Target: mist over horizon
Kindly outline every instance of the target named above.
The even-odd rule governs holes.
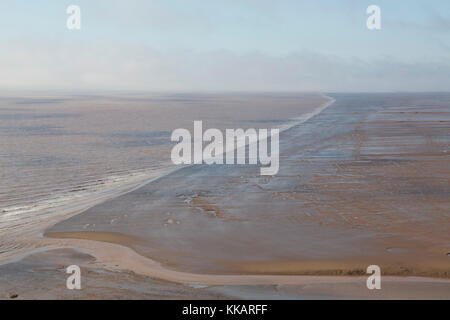
[[[218,1],[193,1],[188,4],[178,1],[171,3],[134,0],[125,6],[119,1],[102,1],[92,2],[80,0],[75,2],[81,9],[81,30],[67,30],[65,23],[67,18],[66,7],[72,3],[46,1],[31,3],[5,1],[0,6],[0,36],[4,39],[0,57],[0,90],[77,91],[167,91],[202,92],[206,91],[233,92],[237,91],[306,92],[411,92],[448,91],[450,86],[450,4],[445,1],[436,1],[427,6],[419,1],[411,1],[406,5],[383,0],[377,2],[381,9],[382,23],[380,30],[367,30],[366,25],[366,7],[372,3],[368,1],[317,1],[313,3],[254,1],[249,0],[224,2]]]

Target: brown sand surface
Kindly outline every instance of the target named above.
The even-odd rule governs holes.
[[[108,270],[102,267],[93,256],[74,248],[62,248],[35,252],[16,262],[0,266],[0,299],[129,299],[210,299],[227,298],[224,294],[209,292],[202,288],[193,288],[185,285],[154,279],[127,271],[120,272]],[[66,267],[73,264],[80,266],[81,270],[81,284],[82,290],[67,290],[66,285],[66,280],[69,275],[66,272]]]
[[[54,226],[48,232],[79,232],[88,224],[87,231],[115,232],[139,238],[139,243],[123,243],[142,255],[158,261],[168,268],[201,274],[362,275],[369,264],[379,264],[384,275],[426,276],[448,278],[450,267],[450,237],[449,233],[450,191],[449,143],[450,97],[444,94],[415,95],[401,94],[336,95],[337,102],[303,125],[295,127],[281,134],[281,165],[279,174],[273,177],[260,176],[257,166],[195,166],[175,172],[137,190],[104,203]]]
[[[449,274],[450,266],[449,208],[449,146],[450,96],[445,94],[377,94],[332,95],[338,101],[305,124],[290,129],[280,135],[280,173],[273,177],[260,176],[257,166],[194,166],[177,171],[124,195],[105,202],[55,225],[46,232],[47,237],[34,240],[35,247],[57,248],[64,247],[79,248],[96,259],[96,267],[109,272],[131,272],[148,278],[194,285],[213,286],[215,290],[204,295],[247,298],[263,297],[322,298],[450,298]],[[371,264],[380,265],[383,275],[383,291],[366,290],[364,269]]]
[[[410,277],[397,277],[387,276],[382,278],[382,290],[368,290],[366,286],[366,277],[325,276],[211,275],[195,274],[170,270],[124,246],[92,240],[62,239],[42,239],[42,245],[56,245],[57,249],[42,250],[26,256],[15,262],[0,266],[0,299],[177,299],[353,299],[357,298],[368,299],[450,299],[448,287],[450,280]],[[73,264],[80,266],[82,279],[82,290],[67,290],[65,286],[67,276],[66,267]]]

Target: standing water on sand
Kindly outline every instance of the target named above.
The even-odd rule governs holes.
[[[21,234],[25,228],[31,228],[42,218],[69,212],[75,208],[87,206],[130,189],[172,170],[173,166],[170,157],[170,151],[174,144],[169,138],[174,128],[190,126],[197,119],[205,119],[203,123],[216,128],[262,128],[290,126],[303,120],[331,100],[320,94],[182,94],[160,95],[151,95],[77,96],[44,96],[4,97],[0,99],[0,155],[2,184],[0,188],[0,229],[4,238],[12,234]],[[1,246],[8,246],[6,239]]]

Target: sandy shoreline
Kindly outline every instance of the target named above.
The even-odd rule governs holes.
[[[0,266],[0,273],[3,277],[0,283],[0,297],[7,298],[13,294],[23,299],[177,299],[290,299],[337,299],[341,298],[358,299],[448,299],[450,280],[415,277],[406,277],[384,276],[382,280],[382,290],[366,290],[366,276],[324,276],[242,275],[219,275],[195,274],[171,270],[152,260],[138,254],[129,248],[118,244],[101,242],[93,240],[43,238],[39,240],[44,249],[26,254],[14,263]],[[83,290],[76,292],[65,290],[65,267],[74,262],[82,268],[83,282]],[[28,260],[32,260],[31,269],[34,275],[34,282],[41,286],[26,284],[20,270],[30,268]],[[15,270],[11,273],[4,270],[8,266]],[[18,282],[14,280],[15,276],[19,278]],[[45,274],[40,269],[49,271]],[[121,241],[130,239],[117,239]]]
[[[46,221],[40,231],[29,235],[24,242],[34,243],[21,256],[14,259],[16,264],[31,253],[43,249],[78,248],[95,258],[99,267],[116,272],[131,271],[138,275],[184,284],[215,286],[268,285],[324,285],[321,292],[330,292],[329,298],[342,296],[365,297],[365,266],[378,263],[382,268],[385,282],[397,286],[380,298],[423,297],[434,291],[445,299],[450,287],[450,263],[445,253],[450,251],[450,240],[445,232],[449,217],[443,213],[449,207],[445,196],[448,186],[437,177],[447,174],[441,146],[435,142],[424,149],[419,145],[408,146],[397,139],[395,145],[404,150],[384,160],[393,147],[375,136],[386,136],[393,127],[379,131],[380,124],[391,125],[387,119],[377,119],[384,113],[391,117],[400,117],[395,124],[396,135],[400,133],[409,140],[409,134],[423,134],[430,139],[441,134],[433,125],[427,132],[422,123],[412,130],[404,110],[396,110],[383,104],[385,97],[371,99],[380,100],[380,107],[356,113],[348,108],[341,112],[342,104],[326,110],[303,126],[286,128],[281,154],[284,158],[279,178],[265,178],[255,174],[258,168],[249,166],[236,168],[207,166],[183,168],[89,209],[68,214],[67,219],[56,224]],[[434,190],[425,201],[433,201],[433,219],[417,226],[415,212],[411,211],[410,222],[401,216],[393,220],[386,215],[387,202],[401,204],[401,212],[408,212],[416,198],[403,199],[404,195],[391,196],[399,190],[418,179],[416,165],[440,172],[427,182],[428,189],[433,183]],[[405,185],[397,180],[375,206],[366,196],[386,192],[386,185],[371,178],[379,172],[392,169],[408,177]],[[353,117],[346,125],[332,130],[327,126],[339,120],[346,112]],[[342,149],[329,155],[330,143],[339,143]],[[278,211],[277,223],[269,213]],[[342,284],[342,291],[333,289],[335,284]],[[308,173],[298,179],[298,171]],[[299,250],[295,243],[308,246]],[[439,110],[446,115],[447,105]],[[364,162],[377,163],[369,168]],[[358,179],[368,187],[360,187]],[[46,230],[46,238],[39,237]],[[342,157],[342,151],[351,155]],[[345,194],[344,185],[351,194]],[[261,238],[265,233],[270,239]],[[298,215],[299,207],[304,213]],[[331,215],[324,212],[339,212]]]
[[[137,240],[126,236],[125,235],[98,232],[87,233],[49,233],[45,236],[57,241],[49,241],[48,244],[54,243],[58,247],[70,247],[79,248],[89,253],[105,266],[114,270],[125,270],[132,271],[138,274],[174,282],[210,285],[247,285],[270,284],[293,284],[329,283],[352,282],[366,282],[367,276],[359,274],[352,276],[303,275],[289,275],[271,274],[268,272],[261,274],[222,275],[218,274],[198,274],[173,270],[163,266],[158,262],[138,254],[127,246]],[[450,279],[417,277],[384,276],[383,281],[428,282],[450,284]]]

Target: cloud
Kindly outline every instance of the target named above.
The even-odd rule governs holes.
[[[181,50],[159,51],[149,47],[116,46],[108,43],[98,43],[94,46],[86,44],[62,44],[58,45],[27,41],[26,45],[21,42],[11,43],[6,51],[0,52],[0,89],[86,90],[193,91],[211,90],[221,91],[447,91],[450,86],[450,60],[439,60],[429,61],[425,60],[404,62],[397,59],[386,57],[368,60],[319,54],[312,52],[300,52],[281,57],[276,57],[256,52],[239,55],[226,50],[206,52],[198,52],[190,50]]]

